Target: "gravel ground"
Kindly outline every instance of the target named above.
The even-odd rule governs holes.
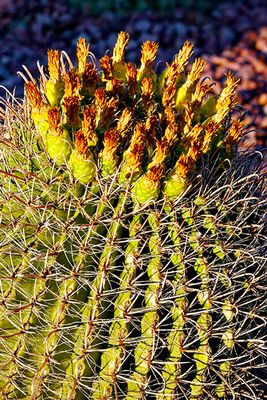
[[[129,61],[137,62],[140,56],[140,44],[146,40],[154,40],[159,42],[160,46],[157,59],[159,71],[164,65],[164,61],[170,62],[185,40],[189,39],[195,44],[195,56],[204,56],[208,61],[206,75],[218,82],[218,89],[228,69],[233,71],[242,78],[239,90],[239,101],[247,110],[245,119],[252,132],[247,136],[246,145],[262,149],[267,146],[267,69],[266,65],[267,55],[267,3],[263,0],[239,0],[222,3],[208,12],[203,13],[192,10],[177,9],[168,15],[161,15],[151,12],[134,12],[130,15],[115,15],[107,12],[97,18],[80,14],[63,1],[35,0],[0,0],[0,83],[11,90],[16,86],[16,96],[23,96],[23,82],[16,74],[23,64],[27,66],[33,74],[37,76],[36,60],[46,64],[46,51],[50,48],[64,49],[74,58],[76,41],[81,36],[86,37],[91,45],[91,51],[99,58],[114,45],[118,31],[123,30],[130,32],[131,38],[127,51],[127,57]]]

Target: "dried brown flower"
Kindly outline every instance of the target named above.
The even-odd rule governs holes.
[[[191,71],[188,73],[186,81],[183,86],[187,91],[192,89],[197,81],[198,81],[204,69],[206,62],[206,61],[200,58],[197,58],[194,62],[192,66]]]
[[[186,41],[183,46],[179,52],[175,57],[173,61],[170,65],[168,64],[167,63],[167,68],[165,76],[165,85],[167,85],[171,83],[175,84],[176,80],[181,73],[183,72],[185,67],[188,63],[189,59],[193,53],[193,44],[188,41]]]
[[[121,90],[122,84],[120,80],[116,78],[112,77],[111,79],[106,82],[106,90],[109,94],[110,95],[114,95],[118,94]]]
[[[79,97],[80,101],[82,98],[82,96],[80,94],[81,86],[81,82],[79,77],[76,73],[74,69],[72,69],[69,71],[63,77],[63,79],[65,84],[65,88],[64,99],[66,96],[66,98],[74,96]]]
[[[82,155],[86,155],[88,152],[88,144],[87,139],[83,131],[82,130],[78,130],[78,131],[74,133],[74,138],[75,148],[77,149],[78,153]]]
[[[60,78],[61,74],[60,69],[60,58],[59,51],[57,50],[48,50],[48,69],[51,82],[57,82]]]
[[[176,161],[174,179],[177,180],[185,180],[187,177],[189,172],[194,164],[193,160],[187,155],[183,154],[179,156],[179,158],[177,162]]]
[[[158,43],[151,41],[147,41],[143,43],[141,49],[141,65],[144,66],[148,67],[152,67],[153,64],[156,58],[157,51],[159,46]]]
[[[106,131],[104,135],[104,146],[105,152],[109,152],[113,153],[118,147],[120,143],[120,136],[116,129],[110,129]]]
[[[85,38],[81,38],[78,40],[76,53],[77,59],[77,66],[78,74],[82,76],[85,71],[86,65],[87,65],[87,61],[89,53],[89,43],[88,45]]]
[[[146,127],[144,123],[137,123],[134,130],[129,147],[128,148],[125,152],[124,155],[125,160],[127,164],[132,171],[136,170],[141,165],[145,144]]]
[[[130,109],[125,108],[122,112],[119,118],[116,129],[122,135],[131,128],[132,112]]]
[[[176,91],[175,84],[171,83],[170,83],[166,85],[162,96],[162,103],[164,108],[173,107],[175,106],[175,101]]]
[[[79,115],[80,107],[80,98],[77,96],[70,96],[72,97],[68,97],[64,98],[63,107],[65,113],[67,118],[67,123],[73,128],[81,125],[81,120]]]
[[[92,63],[87,63],[84,70],[83,74],[82,83],[83,88],[85,88],[85,90],[91,90],[93,86],[100,82],[101,80],[95,67]]]
[[[152,78],[146,77],[144,77],[141,82],[141,94],[144,106],[147,108],[149,108],[152,104],[152,100],[154,93],[153,83]]]
[[[154,182],[157,182],[161,180],[164,174],[164,167],[161,163],[160,165],[153,165],[149,170],[147,173],[147,177],[150,178],[148,179]]]
[[[108,80],[112,79],[113,75],[114,68],[113,65],[112,59],[107,53],[106,55],[102,57],[99,61],[100,61],[100,65],[104,75],[104,77],[107,81]]]
[[[122,62],[124,57],[125,49],[129,41],[129,34],[125,32],[121,31],[118,35],[118,38],[114,47],[113,51],[113,55],[112,57],[113,63],[118,63]]]
[[[61,115],[59,107],[55,107],[48,110],[48,118],[49,126],[51,130],[56,132],[59,128],[61,121]]]
[[[240,80],[234,76],[230,71],[227,75],[227,79],[226,84],[219,96],[216,107],[217,113],[213,116],[213,120],[218,123],[221,124],[226,117],[232,111],[234,107],[237,103],[236,92],[238,83]]]
[[[29,83],[25,83],[26,94],[30,104],[32,107],[32,108],[40,110],[45,105],[43,101],[41,93],[36,83],[37,82],[27,82]]]
[[[226,137],[225,142],[225,143],[229,145],[233,145],[237,143],[240,138],[242,137],[244,128],[243,122],[239,119],[234,121],[233,121]]]

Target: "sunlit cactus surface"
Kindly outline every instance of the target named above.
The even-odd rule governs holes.
[[[128,33],[120,32],[112,54],[107,54],[97,62],[84,38],[78,41],[75,66],[65,51],[48,50],[48,69],[39,65],[40,77],[35,80],[27,69],[21,74],[25,82],[25,99],[5,101],[0,148],[0,399],[55,400],[145,400],[264,399],[264,364],[266,360],[266,286],[266,189],[261,171],[248,172],[249,156],[236,157],[236,145],[245,133],[236,98],[238,79],[228,72],[222,92],[216,95],[211,80],[202,78],[206,61],[199,58],[187,65],[193,52],[193,45],[187,41],[163,72],[157,74],[155,64],[158,43],[148,41],[142,44],[140,66],[123,61],[129,38]]]

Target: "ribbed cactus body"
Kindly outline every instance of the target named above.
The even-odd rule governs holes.
[[[48,132],[46,136],[46,144],[47,150],[51,158],[57,162],[55,163],[61,164],[65,164],[66,162],[69,158],[71,153],[71,149],[70,136],[67,130],[63,130],[60,134],[55,134]]]
[[[81,155],[74,149],[70,155],[69,161],[69,165],[72,171],[74,177],[80,182],[84,184],[86,184],[90,183],[94,180],[95,174],[95,170],[96,170],[94,161],[93,157],[90,153],[86,158]]]
[[[241,121],[235,118],[234,110],[237,79],[230,73],[220,95],[213,96],[210,86],[198,79],[205,63],[198,58],[189,73],[184,69],[193,50],[188,41],[159,78],[153,68],[157,47],[155,42],[146,42],[142,47],[141,64],[139,69],[123,60],[123,53],[129,39],[127,33],[120,33],[112,57],[104,56],[100,62],[102,71],[97,71],[93,64],[88,62],[89,47],[82,38],[77,47],[77,66],[66,73],[57,51],[49,51],[49,76],[45,96],[35,82],[26,83],[26,99],[31,106],[34,129],[28,130],[29,121],[12,120],[13,134],[10,140],[0,140],[0,399],[85,400],[138,399],[146,400],[263,399],[262,373],[266,357],[266,188],[260,170],[249,174],[245,157],[231,157],[243,130]]]
[[[141,203],[141,204],[149,202],[158,198],[160,191],[160,185],[159,181],[154,181],[150,179],[147,175],[142,175],[136,182],[134,185],[133,190],[133,194],[134,198],[136,201]]]
[[[177,197],[187,189],[188,183],[189,182],[185,182],[183,179],[179,180],[173,179],[172,174],[170,174],[167,178],[165,182],[164,193],[170,198],[175,198]]]
[[[37,128],[44,142],[46,142],[46,140],[47,132],[49,128],[49,124],[48,119],[47,110],[46,110],[42,112],[36,111],[32,111],[31,116],[35,125]]]
[[[57,82],[47,81],[45,87],[46,85],[46,96],[51,106],[55,106],[59,105],[62,98],[64,94],[64,82],[60,81]]]

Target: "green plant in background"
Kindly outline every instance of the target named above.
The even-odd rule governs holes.
[[[174,10],[181,7],[187,9],[193,8],[199,10],[204,10],[211,9],[213,5],[211,2],[203,0],[131,0],[112,0],[102,0],[95,2],[91,0],[68,0],[70,5],[80,10],[83,9],[83,12],[87,12],[92,15],[100,15],[104,12],[114,12],[118,14],[132,13],[134,11],[149,11],[169,13]]]
[[[53,49],[48,52],[48,75],[40,67],[40,84],[25,76],[25,100],[17,107],[7,103],[4,131],[0,144],[0,268],[1,272],[0,311],[0,391],[2,399],[102,399],[200,399],[263,399],[260,374],[266,360],[266,213],[266,189],[261,174],[247,172],[247,159],[235,157],[235,145],[245,132],[242,122],[235,117],[237,78],[229,73],[220,95],[213,95],[212,85],[200,79],[205,65],[203,59],[196,59],[188,72],[186,67],[194,49],[188,41],[160,76],[153,69],[158,44],[148,41],[142,45],[140,67],[124,62],[124,52],[129,39],[128,34],[120,32],[112,56],[106,55],[100,60],[101,71],[96,68],[95,61],[85,40],[80,38],[77,48],[77,64],[74,68],[66,54]]]

